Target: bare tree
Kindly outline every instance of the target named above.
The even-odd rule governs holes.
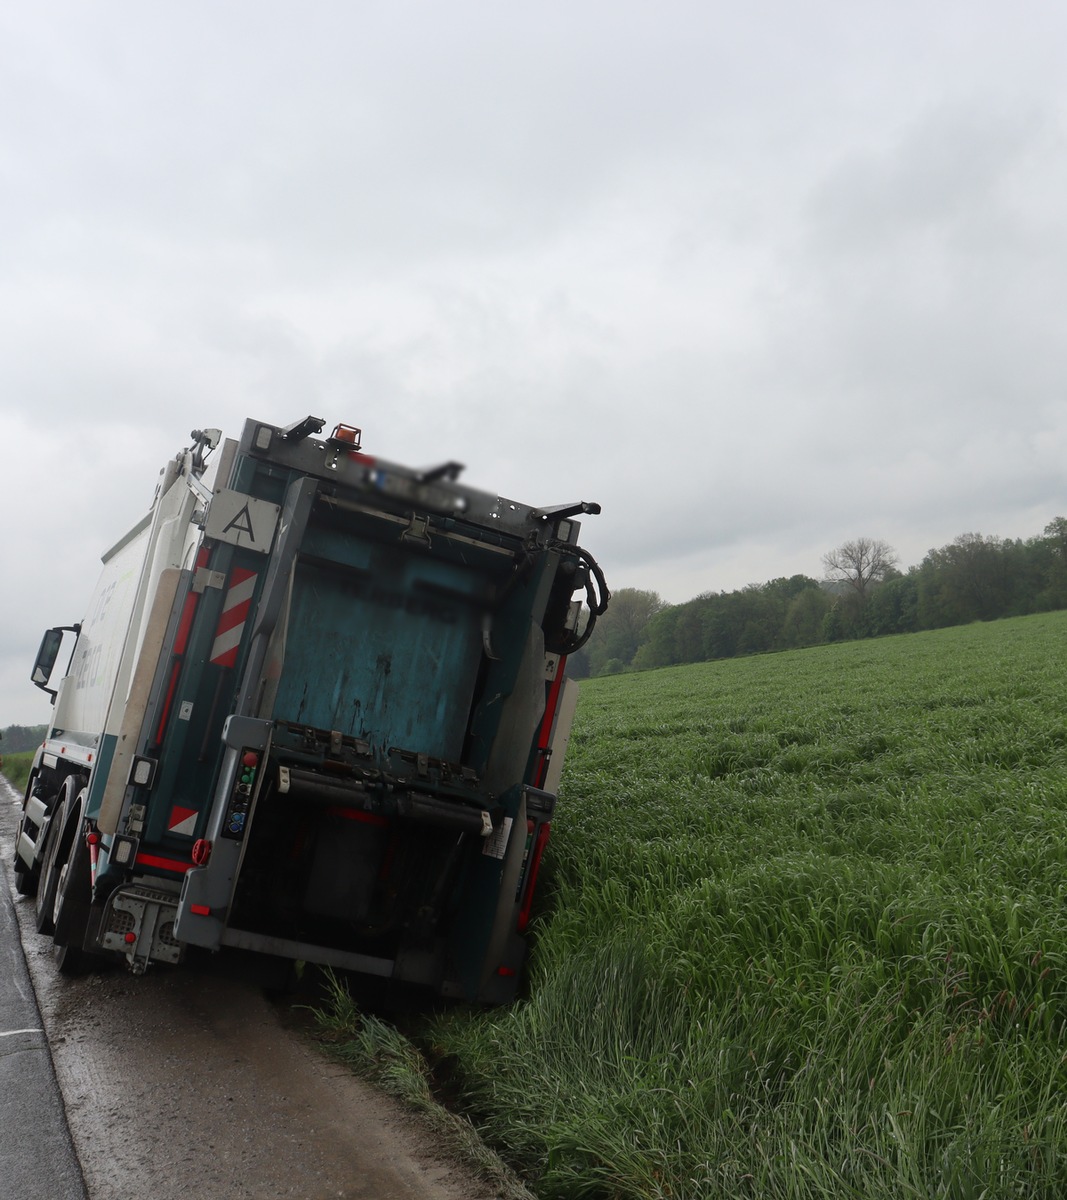
[[[890,545],[882,540],[862,537],[847,542],[824,555],[822,560],[828,581],[847,583],[862,600],[866,600],[869,586],[884,579],[898,561],[896,553]]]

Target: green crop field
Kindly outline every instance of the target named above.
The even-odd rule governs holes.
[[[1067,613],[980,625],[585,682],[552,841],[528,999],[505,1011],[448,1013],[430,1031],[435,1051],[448,1058],[474,1118],[545,1200],[564,1198],[846,1197],[1049,1198],[1067,1195]]]
[[[11,784],[21,793],[24,789],[28,779],[34,756],[33,751],[2,754],[2,772]]]

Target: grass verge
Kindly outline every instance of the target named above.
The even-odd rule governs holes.
[[[32,750],[18,753],[3,754],[3,774],[17,791],[24,792],[35,754]]]
[[[545,1200],[702,1200],[749,1195],[778,1200],[938,1198],[942,1200],[1045,1200],[1067,1194],[1067,729],[1061,696],[1067,672],[1067,614],[1060,613],[897,638],[595,680],[584,684],[545,872],[555,901],[539,920],[527,999],[503,1012],[454,1011],[435,1020],[426,1041],[457,1066],[465,1102],[489,1142],[503,1149]]]
[[[344,982],[329,970],[325,971],[326,1003],[313,1009],[321,1043],[328,1054],[419,1115],[446,1152],[469,1165],[492,1186],[500,1200],[537,1200],[496,1153],[488,1147],[468,1118],[446,1109],[434,1096],[429,1068],[421,1052],[395,1027],[372,1014],[361,1011]]]

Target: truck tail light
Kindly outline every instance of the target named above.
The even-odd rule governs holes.
[[[353,449],[358,451],[361,447],[361,429],[343,424],[338,424],[335,428],[331,436],[331,440],[340,443],[346,443]]]
[[[129,783],[143,787],[151,787],[155,779],[157,760],[142,756],[135,756],[130,775]]]
[[[137,838],[125,835],[119,835],[114,838],[110,852],[110,861],[122,867],[132,867],[136,858],[139,842]]]

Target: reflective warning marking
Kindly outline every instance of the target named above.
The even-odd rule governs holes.
[[[237,655],[258,577],[256,573],[243,568],[234,568],[210,656],[211,663],[226,667],[236,666]]]
[[[173,806],[168,822],[168,832],[186,836],[193,836],[199,811],[179,806]]]
[[[192,863],[179,861],[160,856],[152,855],[145,853],[138,853],[134,864],[159,869],[184,875],[189,869]]]

